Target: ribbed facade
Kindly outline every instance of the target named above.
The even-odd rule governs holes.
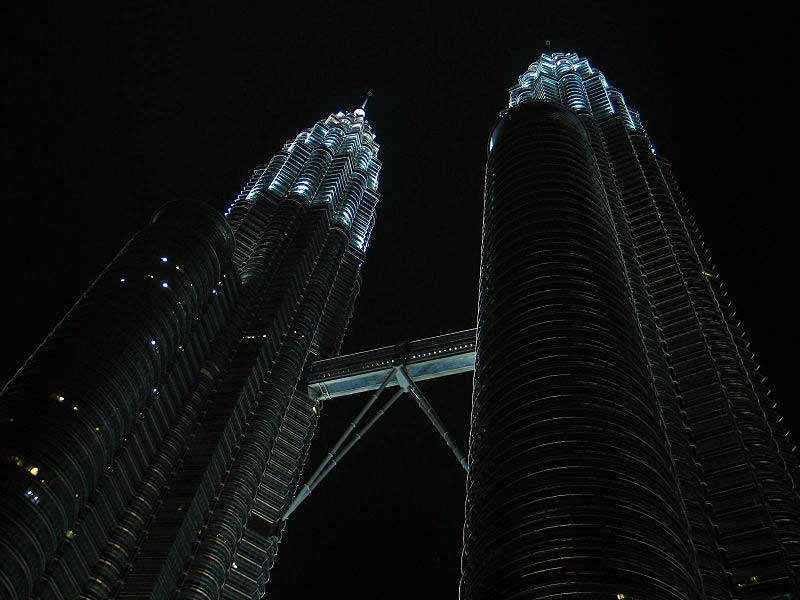
[[[736,316],[666,161],[653,150],[639,116],[595,68],[574,54],[544,54],[520,78],[491,136],[487,163],[477,348],[461,591],[462,599],[551,598],[793,598],[800,578],[800,516],[798,459]]]
[[[312,360],[337,354],[360,286],[360,271],[374,221],[380,163],[373,135],[361,111],[337,113],[291,140],[266,166],[258,168],[224,216],[188,202],[167,205],[132,239],[5,388],[0,403],[0,598],[261,598],[283,529],[280,517],[292,499],[321,408],[305,394],[304,373]]]

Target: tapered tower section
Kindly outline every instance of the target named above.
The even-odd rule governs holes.
[[[799,588],[800,515],[798,460],[722,284],[679,191],[668,162],[654,152],[638,114],[589,62],[573,54],[542,54],[511,89],[509,107],[491,135],[487,168],[477,350],[461,593],[463,598],[755,598],[787,598]]]
[[[686,534],[687,529],[619,244],[589,137],[576,114],[553,103],[529,103],[505,112],[492,134],[487,168],[477,354],[470,457],[462,594],[464,599],[541,598],[554,596],[603,597],[633,589],[652,599],[699,598],[698,584]]]
[[[225,216],[205,207],[183,203],[168,205],[126,247],[6,387],[0,401],[0,595],[4,598],[262,598],[282,533],[282,515],[292,499],[318,419],[320,404],[307,396],[304,374],[311,361],[338,353],[360,284],[360,273],[375,218],[379,169],[378,148],[363,109],[333,114],[286,143],[266,166],[258,167]]]

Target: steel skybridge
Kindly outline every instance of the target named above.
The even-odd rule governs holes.
[[[464,470],[468,471],[467,458],[461,451],[416,382],[474,371],[476,329],[462,331],[337,357],[316,362],[312,367],[308,387],[308,397],[320,403],[331,399],[373,391],[368,400],[307,481],[299,489],[293,501],[283,515],[285,521],[400,396],[408,392],[432,423]],[[357,432],[358,425],[385,389],[393,387],[398,388]]]
[[[308,389],[309,396],[314,399],[325,400],[376,390],[390,377],[384,387],[394,387],[402,384],[394,373],[398,366],[403,366],[412,382],[448,376],[474,370],[476,329],[461,331],[337,357],[316,362],[312,367]]]

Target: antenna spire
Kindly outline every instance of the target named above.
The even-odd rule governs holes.
[[[551,53],[551,42],[550,40],[546,40],[545,43],[545,49],[546,53]]]
[[[366,97],[365,98],[361,106],[362,111],[365,108],[370,97],[373,95],[371,91],[367,91]]]

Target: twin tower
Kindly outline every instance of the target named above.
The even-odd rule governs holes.
[[[487,163],[473,404],[460,594],[463,600],[557,599],[658,600],[791,599],[800,587],[800,470],[796,452],[667,162],[654,152],[638,115],[588,61],[573,54],[543,54],[520,78],[490,137]],[[311,364],[337,354],[355,303],[378,200],[378,148],[363,109],[335,114],[300,133],[254,174],[224,216],[209,208],[182,202],[167,204],[126,245],[2,391],[0,408],[0,598],[255,599],[262,597],[322,405],[306,393]]]

